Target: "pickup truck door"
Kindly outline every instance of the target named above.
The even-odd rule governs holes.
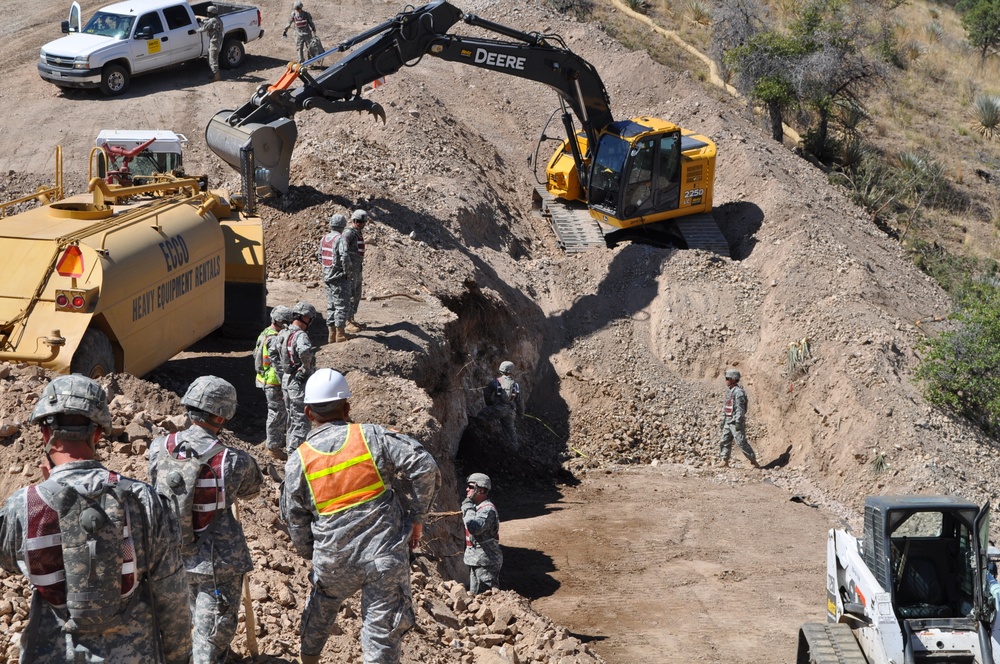
[[[165,8],[162,11],[166,24],[167,39],[169,44],[171,63],[176,64],[201,57],[203,51],[202,42],[202,34],[197,32],[198,25],[189,5],[185,2]]]
[[[171,65],[170,43],[169,36],[166,32],[160,14],[156,11],[151,11],[140,16],[136,23],[130,45],[133,67],[133,73],[139,73]]]
[[[71,33],[80,33],[82,30],[82,17],[81,8],[78,2],[74,1],[71,6],[68,18],[68,31]]]

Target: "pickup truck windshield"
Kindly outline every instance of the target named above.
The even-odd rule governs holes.
[[[114,14],[105,12],[97,12],[90,20],[83,29],[83,33],[112,37],[121,40],[127,39],[130,33],[135,17],[131,16]]]

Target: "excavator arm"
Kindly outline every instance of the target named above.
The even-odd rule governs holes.
[[[307,70],[308,63],[292,63],[276,85],[261,86],[248,103],[234,111],[222,111],[214,116],[206,131],[206,141],[212,150],[232,166],[241,170],[245,187],[255,186],[260,193],[287,192],[291,157],[297,132],[293,117],[298,111],[316,109],[331,113],[347,111],[367,112],[385,121],[385,113],[380,105],[362,96],[364,86],[382,77],[418,63],[425,54],[546,84],[557,92],[563,106],[563,121],[579,172],[584,173],[589,159],[579,153],[570,110],[578,119],[591,147],[596,144],[599,131],[613,122],[607,91],[593,66],[567,49],[560,36],[524,32],[467,14],[444,0],[437,1],[400,13],[393,18],[339,44],[334,51],[345,52],[361,45],[335,64],[314,75]],[[509,41],[447,34],[459,21],[507,37]]]

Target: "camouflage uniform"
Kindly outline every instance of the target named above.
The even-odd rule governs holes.
[[[212,15],[201,24],[197,31],[207,33],[209,40],[209,46],[208,57],[209,65],[213,75],[219,76],[219,56],[221,51],[223,40],[223,26],[221,20],[216,15]]]
[[[236,627],[244,574],[254,568],[241,523],[232,515],[232,507],[237,499],[247,499],[259,494],[263,478],[255,460],[246,451],[225,447],[221,475],[224,482],[225,509],[218,510],[209,528],[209,534],[201,539],[197,552],[184,560],[188,575],[190,612],[193,617],[194,648],[192,664],[220,664],[225,661]],[[206,452],[218,441],[214,434],[199,425],[176,434],[178,456],[196,456]],[[150,444],[150,479],[155,484],[161,456],[165,450],[162,436]]]
[[[310,578],[313,588],[302,615],[301,650],[302,655],[318,656],[324,647],[343,601],[361,589],[363,622],[361,640],[364,664],[393,664],[399,662],[401,638],[414,623],[411,597],[407,544],[410,524],[423,522],[440,484],[440,475],[435,460],[418,442],[407,436],[369,423],[360,426],[380,477],[387,482],[385,491],[376,498],[332,514],[319,514],[309,483],[305,478],[301,453],[291,455],[285,469],[285,484],[281,499],[281,514],[287,523],[292,544],[301,557],[312,560],[313,567]],[[348,426],[343,421],[318,425],[308,436],[307,445],[322,453],[336,452],[346,445]]]
[[[315,366],[315,350],[309,339],[308,332],[294,325],[290,325],[279,333],[275,342],[282,374],[281,383],[288,414],[288,426],[286,436],[287,453],[292,453],[305,438],[309,432],[311,425],[304,412],[304,388],[306,380],[313,373]],[[289,349],[289,338],[295,334],[291,349]]]
[[[326,321],[328,326],[339,328],[345,327],[352,304],[353,289],[352,284],[352,258],[349,253],[345,233],[333,230],[323,238],[318,253],[322,266],[323,280],[326,287],[327,307]]]
[[[302,9],[293,10],[288,23],[284,28],[283,36],[287,35],[288,29],[294,25],[295,29],[296,48],[300,62],[304,62],[309,59],[309,45],[313,38],[316,28],[310,13]]]
[[[466,498],[462,504],[463,519],[466,531],[466,548],[463,560],[470,569],[469,591],[475,595],[488,589],[498,587],[499,575],[503,560],[503,556],[499,543],[499,517],[495,506],[488,498],[477,505],[472,499]]]
[[[22,664],[42,664],[63,662],[132,664],[165,661],[169,664],[187,664],[191,653],[191,617],[186,595],[187,581],[177,544],[179,536],[176,522],[152,487],[142,482],[132,481],[127,490],[127,506],[137,572],[143,576],[143,581],[123,606],[122,621],[98,633],[63,632],[68,615],[66,611],[50,604],[35,590],[32,595],[28,622],[20,640]],[[27,487],[14,493],[0,512],[0,567],[10,573],[28,573],[25,542],[28,535]],[[65,462],[52,469],[49,481],[75,488],[80,494],[93,495],[108,477],[108,470],[95,460]],[[156,609],[155,617],[150,606],[154,602]]]
[[[745,434],[745,421],[748,404],[747,394],[739,383],[727,388],[724,400],[722,423],[722,433],[720,441],[720,456],[723,461],[728,462],[731,452],[734,438],[741,452],[754,464],[757,464],[755,452],[748,441]]]
[[[266,447],[270,450],[284,450],[285,446],[284,440],[287,420],[287,412],[281,385],[281,377],[275,364],[276,352],[276,342],[279,332],[272,324],[262,331],[257,340],[256,345],[262,349],[263,371],[256,375],[256,385],[264,390],[268,410],[266,422]]]
[[[347,316],[348,320],[354,321],[362,294],[362,280],[365,245],[363,234],[361,230],[351,225],[346,228],[344,235],[351,261],[351,301]]]
[[[523,417],[524,409],[520,393],[520,385],[508,375],[502,374],[491,382],[484,394],[485,400],[489,408],[488,412],[500,422],[511,443],[516,446],[518,442],[515,415]]]

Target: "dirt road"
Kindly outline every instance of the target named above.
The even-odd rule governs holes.
[[[533,599],[534,607],[568,629],[609,661],[630,664],[703,661],[754,664],[794,661],[798,625],[806,620],[823,620],[826,531],[838,521],[825,511],[789,501],[789,493],[750,471],[702,472],[669,465],[584,474],[579,485],[563,487],[560,492],[526,492],[498,497],[505,557],[504,584]]]

